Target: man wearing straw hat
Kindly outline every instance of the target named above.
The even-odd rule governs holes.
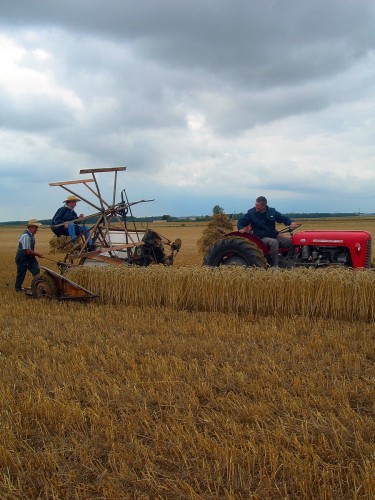
[[[15,286],[16,293],[22,291],[22,285],[28,269],[32,274],[34,276],[40,274],[40,269],[36,257],[43,258],[43,254],[35,252],[35,235],[41,225],[36,219],[30,219],[26,225],[27,229],[20,236],[15,260],[17,267],[17,272]]]
[[[76,219],[84,217],[83,213],[78,216],[74,209],[77,203],[81,201],[80,199],[73,195],[67,197],[64,201],[64,206],[58,209],[53,218],[51,228],[55,235],[59,237],[63,235],[70,236],[71,241],[75,244],[76,242],[76,236],[83,234],[88,241],[88,249],[92,249],[92,239],[91,239],[89,227],[85,225],[78,225],[75,221]]]

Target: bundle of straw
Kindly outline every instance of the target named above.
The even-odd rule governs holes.
[[[203,231],[201,238],[197,242],[198,250],[201,255],[205,255],[209,247],[217,241],[227,232],[231,232],[233,229],[233,225],[231,219],[225,214],[219,213],[221,214],[214,214],[213,219],[209,222],[207,226]]]
[[[65,236],[63,235],[59,237],[58,238],[55,234],[49,242],[50,252],[51,254],[66,253],[72,251],[74,245],[71,240],[69,236]]]

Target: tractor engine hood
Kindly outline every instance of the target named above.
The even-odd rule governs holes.
[[[294,245],[330,246],[345,246],[353,249],[357,243],[366,246],[367,242],[371,240],[371,235],[368,231],[354,230],[345,230],[341,231],[333,230],[306,230],[293,235],[292,240]]]
[[[369,268],[371,265],[371,235],[368,231],[356,230],[345,230],[341,231],[333,230],[306,230],[291,236],[294,247],[302,246],[321,247],[344,247],[348,249],[350,253],[353,268]]]

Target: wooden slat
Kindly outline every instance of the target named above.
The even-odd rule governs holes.
[[[115,172],[122,171],[126,170],[126,167],[115,167],[111,168],[104,168],[90,169],[86,169],[80,170],[80,174],[94,173],[111,172]]]
[[[100,255],[93,255],[91,258],[90,254],[85,254],[85,257],[91,260],[105,262],[112,265],[124,265],[125,261],[123,259],[119,259],[114,257],[108,257]]]
[[[144,242],[142,241],[138,241],[140,242],[136,242],[120,245],[116,245],[109,247],[102,247],[101,250],[103,252],[114,251],[118,251],[127,248],[131,248],[140,246],[144,245]]]
[[[100,249],[88,252],[83,251],[81,254],[82,257],[92,256],[96,256],[101,254],[102,253],[107,253],[113,251],[113,252],[118,251],[120,251],[124,249],[137,247],[145,245],[143,241],[139,241],[141,242],[137,242],[121,245],[117,245],[109,247],[101,247]]]
[[[83,183],[94,182],[94,180],[92,179],[87,179],[83,180],[78,180],[59,182],[49,183],[50,186],[60,186],[72,184],[79,184]]]

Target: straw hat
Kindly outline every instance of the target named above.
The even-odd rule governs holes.
[[[39,227],[43,225],[36,220],[38,219],[31,219],[27,222],[26,227],[34,226]]]
[[[81,201],[80,199],[75,196],[68,196],[64,201],[64,203],[72,202],[74,202],[72,201],[77,202]]]

